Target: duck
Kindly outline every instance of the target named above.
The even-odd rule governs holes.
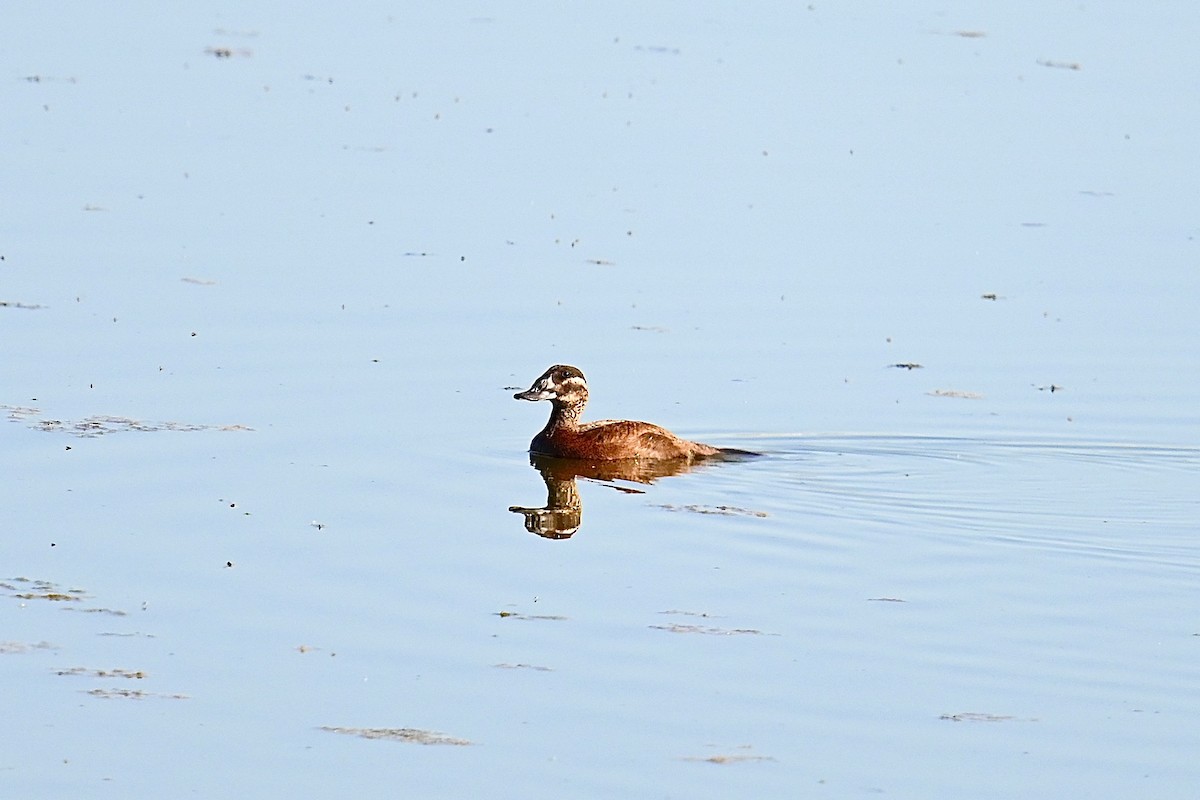
[[[589,398],[587,381],[582,371],[574,366],[559,364],[550,367],[525,391],[514,394],[514,399],[530,401],[550,401],[552,406],[549,419],[544,428],[533,438],[529,449],[531,454],[573,459],[599,461],[638,460],[680,460],[690,462],[727,454],[748,454],[743,451],[724,449],[683,439],[664,428],[647,422],[626,420],[608,420],[581,422],[580,418]]]

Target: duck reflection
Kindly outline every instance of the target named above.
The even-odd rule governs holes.
[[[526,530],[545,538],[564,539],[571,537],[582,525],[582,509],[576,479],[583,478],[603,483],[616,490],[628,493],[641,494],[641,489],[616,485],[613,481],[623,481],[642,484],[651,484],[657,479],[693,471],[708,462],[683,459],[669,459],[642,460],[636,459],[598,461],[560,458],[530,453],[530,464],[540,472],[547,489],[546,505],[542,508],[511,506],[509,511],[523,515]]]

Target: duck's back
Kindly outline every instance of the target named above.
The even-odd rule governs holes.
[[[572,429],[560,429],[539,435],[532,444],[532,450],[559,457],[607,460],[642,458],[647,459],[672,459],[701,457],[715,455],[720,451],[710,446],[681,439],[662,427],[647,422],[624,420],[602,420],[582,424]]]

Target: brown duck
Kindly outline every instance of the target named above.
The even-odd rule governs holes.
[[[532,401],[549,400],[552,404],[550,418],[543,430],[535,436],[530,445],[530,452],[557,457],[588,460],[669,459],[697,460],[725,454],[749,455],[744,451],[722,449],[682,439],[664,428],[647,422],[623,420],[604,420],[583,423],[580,419],[589,397],[586,379],[578,368],[567,365],[555,365],[545,371],[528,390],[514,395],[515,399]]]

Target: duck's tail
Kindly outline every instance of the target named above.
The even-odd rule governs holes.
[[[718,454],[722,457],[732,459],[746,459],[760,457],[764,454],[760,453],[736,448],[718,448]]]

